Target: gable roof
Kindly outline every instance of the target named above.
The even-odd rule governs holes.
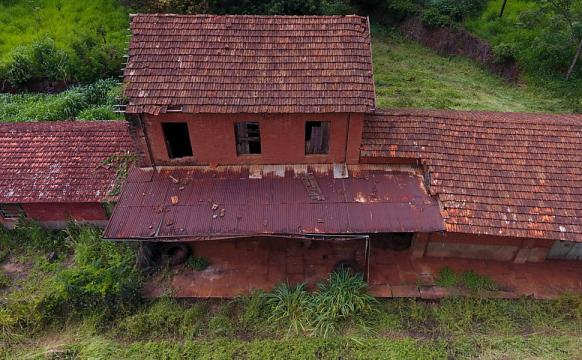
[[[128,63],[124,71],[125,94],[129,101],[126,109],[127,113],[148,113],[157,114],[177,107],[188,113],[312,113],[335,112],[366,112],[374,109],[375,101],[371,54],[371,38],[367,18],[358,16],[225,16],[203,15],[140,14],[131,17],[131,38]]]
[[[582,242],[582,115],[563,115],[415,110],[391,110],[366,116],[364,128],[361,156],[363,162],[388,162],[405,159],[417,159],[426,165],[430,181],[430,192],[439,196],[447,231],[481,234],[567,240]]]
[[[97,202],[107,199],[116,182],[116,166],[105,166],[102,162],[111,156],[127,154],[133,149],[126,121],[50,121],[43,122],[0,123],[0,203],[63,202]]]

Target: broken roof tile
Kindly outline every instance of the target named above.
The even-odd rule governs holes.
[[[558,115],[527,113],[466,112],[442,110],[389,110],[366,115],[361,154],[362,161],[389,162],[396,158],[417,160],[426,166],[430,179],[430,192],[438,195],[441,202],[447,230],[480,234],[556,239],[582,242],[582,115]]]
[[[367,18],[356,16],[240,16],[149,14],[132,15],[131,24],[132,37],[129,47],[129,60],[124,72],[125,94],[129,100],[126,113],[157,113],[164,110],[163,106],[183,106],[183,111],[195,113],[309,113],[332,112],[365,112],[373,110],[375,98],[372,71],[370,36]]]

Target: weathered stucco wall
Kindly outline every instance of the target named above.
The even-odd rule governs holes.
[[[20,204],[25,212],[27,217],[38,221],[45,226],[51,228],[60,228],[65,226],[68,221],[72,220],[90,223],[100,226],[104,226],[107,221],[107,213],[102,204],[98,203],[30,203],[26,204]],[[0,222],[6,226],[10,227],[14,225],[17,221],[4,219],[0,215]]]
[[[503,237],[483,235],[477,235],[461,233],[433,233],[431,234],[418,234],[415,238],[414,244],[412,252],[414,257],[430,256],[435,257],[450,257],[472,259],[480,259],[504,261],[510,261],[518,263],[531,262],[540,262],[545,260],[548,252],[554,241],[545,239],[535,239],[511,237]]]
[[[224,165],[247,164],[294,164],[317,163],[340,163],[345,162],[354,164],[358,162],[363,124],[363,114],[332,113],[324,114],[194,114],[169,113],[156,116],[146,114],[142,119],[156,165],[206,165],[217,164]],[[193,154],[192,158],[169,159],[161,126],[161,122],[187,122]],[[236,121],[255,121],[260,123],[261,155],[237,155],[234,127]],[[331,121],[329,153],[325,155],[305,155],[305,121]],[[142,166],[152,165],[147,147],[147,142],[143,136],[139,118],[131,119],[133,135],[137,142],[142,156]]]

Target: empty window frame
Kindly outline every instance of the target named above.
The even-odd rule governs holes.
[[[329,134],[330,122],[326,121],[307,121],[305,124],[305,155],[316,154],[328,154],[329,148]]]
[[[1,216],[5,219],[14,220],[12,219],[17,219],[22,216],[25,216],[25,213],[23,209],[20,204],[0,204],[0,216]]]
[[[234,126],[235,126],[236,146],[237,151],[237,155],[254,154],[261,154],[260,130],[260,126],[258,122],[236,122]]]
[[[187,123],[183,122],[173,122],[169,123],[162,123],[162,128],[169,158],[173,159],[176,158],[188,157],[193,155]]]

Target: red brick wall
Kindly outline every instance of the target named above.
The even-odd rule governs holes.
[[[156,165],[208,165],[214,163],[221,165],[246,164],[285,164],[358,162],[363,124],[363,114],[268,114],[192,114],[169,113],[156,116],[144,114],[144,123]],[[194,157],[175,160],[168,159],[161,126],[162,122],[184,122],[188,123]],[[247,155],[237,156],[234,129],[235,121],[256,121],[260,123],[262,153],[258,155]],[[304,155],[305,123],[306,121],[330,121],[330,148],[328,155]],[[140,141],[138,145],[142,147],[146,145],[145,141]],[[142,153],[147,154],[147,150],[142,149]]]
[[[29,203],[27,204],[20,204],[25,212],[27,217],[37,220],[48,227],[58,228],[64,226],[68,220],[84,221],[102,226],[107,222],[107,214],[102,204],[98,203]],[[14,225],[14,221],[4,219],[0,217],[0,222],[8,226]]]
[[[446,257],[451,257],[475,259],[483,259],[503,261],[524,262],[537,262],[545,260],[547,253],[553,244],[553,240],[494,236],[469,234],[463,233],[429,233],[424,245],[418,236],[416,240],[417,244],[414,248],[414,254],[423,256]],[[422,251],[419,250],[419,245],[423,247]]]

